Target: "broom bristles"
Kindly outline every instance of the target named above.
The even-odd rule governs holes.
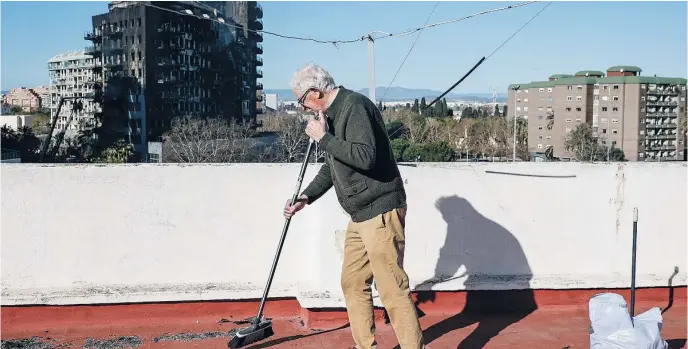
[[[253,325],[241,331],[237,332],[230,342],[228,343],[228,347],[234,349],[240,348],[246,345],[260,341],[266,339],[274,334],[271,321],[264,321],[257,325]]]

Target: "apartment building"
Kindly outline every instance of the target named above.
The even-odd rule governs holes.
[[[75,136],[79,130],[83,130],[95,126],[94,114],[100,111],[100,106],[93,100],[94,94],[94,58],[86,54],[84,49],[81,49],[58,54],[48,60],[48,71],[51,84],[48,89],[49,97],[48,109],[50,109],[51,121],[56,118],[55,131],[65,130],[65,134],[69,137]],[[72,114],[74,103],[79,103],[83,106]],[[70,98],[64,100],[63,105],[58,114],[58,105],[62,98]]]
[[[263,10],[261,5],[254,1],[206,1],[202,3],[222,11],[227,18],[231,18],[241,29],[236,30],[236,38],[238,45],[236,49],[237,57],[241,61],[242,99],[242,116],[256,123],[256,114],[262,114],[265,110],[262,79],[263,75],[262,69],[263,63],[262,55],[263,51],[263,37],[261,32],[263,28]]]
[[[174,1],[170,2],[135,2],[117,1],[109,4],[109,12],[92,17],[93,30],[85,34],[85,39],[94,43],[85,51],[95,59],[94,73],[95,82],[100,92],[98,101],[102,106],[102,128],[105,138],[112,141],[123,138],[134,145],[137,153],[146,154],[148,141],[157,141],[170,127],[173,119],[180,116],[218,116],[239,121],[255,120],[249,109],[251,99],[245,86],[250,82],[243,78],[242,69],[248,64],[244,58],[246,42],[241,42],[241,28],[224,11],[232,2],[221,2],[223,6],[212,6],[205,2]]]
[[[603,146],[612,145],[623,150],[628,161],[669,161],[684,160],[686,153],[686,136],[680,121],[686,118],[686,79],[649,76],[640,76],[641,68],[633,66],[615,66],[607,69],[606,74],[601,71],[580,71],[573,75],[557,74],[550,76],[548,81],[539,81],[521,84],[514,84],[509,87],[508,117],[512,118],[517,115],[528,119],[528,142],[530,153],[543,155],[548,148],[552,148],[554,157],[567,161],[573,157],[564,147],[567,135],[581,123],[589,123]]]
[[[22,87],[12,89],[6,94],[2,96],[2,104],[13,108],[13,106],[22,108],[22,111],[28,113],[37,111],[43,107],[48,102],[42,100],[40,94],[30,88]]]

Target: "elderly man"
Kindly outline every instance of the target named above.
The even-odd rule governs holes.
[[[291,82],[291,86],[302,108],[315,112],[319,116],[310,119],[305,131],[326,153],[326,161],[314,179],[303,192],[296,204],[291,207],[289,199],[284,207],[284,217],[289,218],[308,204],[312,204],[334,186],[339,202],[351,218],[347,228],[341,282],[353,337],[358,349],[376,348],[375,331],[371,285],[374,278],[383,304],[387,311],[402,349],[413,349],[424,348],[423,338],[414,304],[411,300],[408,277],[403,268],[403,258],[405,243],[406,194],[380,112],[372,101],[360,94],[336,85],[328,72],[315,64],[309,64],[296,72]]]

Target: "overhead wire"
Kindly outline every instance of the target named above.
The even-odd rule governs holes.
[[[423,32],[423,30],[420,30],[417,36],[406,55],[393,77],[386,89],[381,99],[383,101],[388,91],[391,87],[400,71],[405,63]],[[439,1],[437,1],[430,14],[425,22],[424,28],[430,20],[439,4]]]
[[[551,5],[553,1],[551,1],[534,15],[522,26],[511,35],[486,57],[484,57],[466,74],[456,83],[437,98],[434,101],[427,105],[426,109],[432,106],[435,102],[448,93],[453,89],[480,65],[485,61],[492,56],[497,52],[523,29],[542,13],[546,9]],[[401,127],[388,136],[391,137],[405,128]]]
[[[521,3],[482,11],[469,15],[454,19],[431,24],[427,24],[421,27],[397,33],[383,33],[379,31],[374,32],[385,35],[374,37],[370,34],[364,35],[357,39],[343,40],[339,39],[329,40],[324,40],[307,37],[292,36],[264,30],[249,29],[237,24],[229,23],[225,21],[180,11],[155,5],[154,2],[136,2],[134,3],[185,16],[188,16],[211,21],[224,25],[238,29],[242,29],[248,32],[267,34],[286,39],[315,42],[317,43],[338,45],[339,44],[346,44],[360,42],[372,39],[376,40],[394,37],[406,36],[425,29],[429,28],[458,22],[475,17],[491,13],[513,9],[539,2],[537,1],[527,1]]]

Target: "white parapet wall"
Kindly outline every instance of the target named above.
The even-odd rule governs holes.
[[[300,164],[144,165],[61,165],[3,164],[1,168],[2,195],[1,246],[2,304],[79,304],[260,298],[284,222],[282,207],[293,191]],[[633,208],[638,207],[637,286],[644,287],[686,285],[686,163],[581,164],[577,163],[503,163],[499,164],[407,164],[400,166],[408,195],[405,266],[415,290],[573,289],[626,288],[630,285]],[[332,190],[317,203],[294,216],[270,295],[274,297],[296,297],[303,307],[344,307],[339,281],[345,228],[348,221]],[[312,179],[320,165],[315,163],[308,169],[304,185]]]

